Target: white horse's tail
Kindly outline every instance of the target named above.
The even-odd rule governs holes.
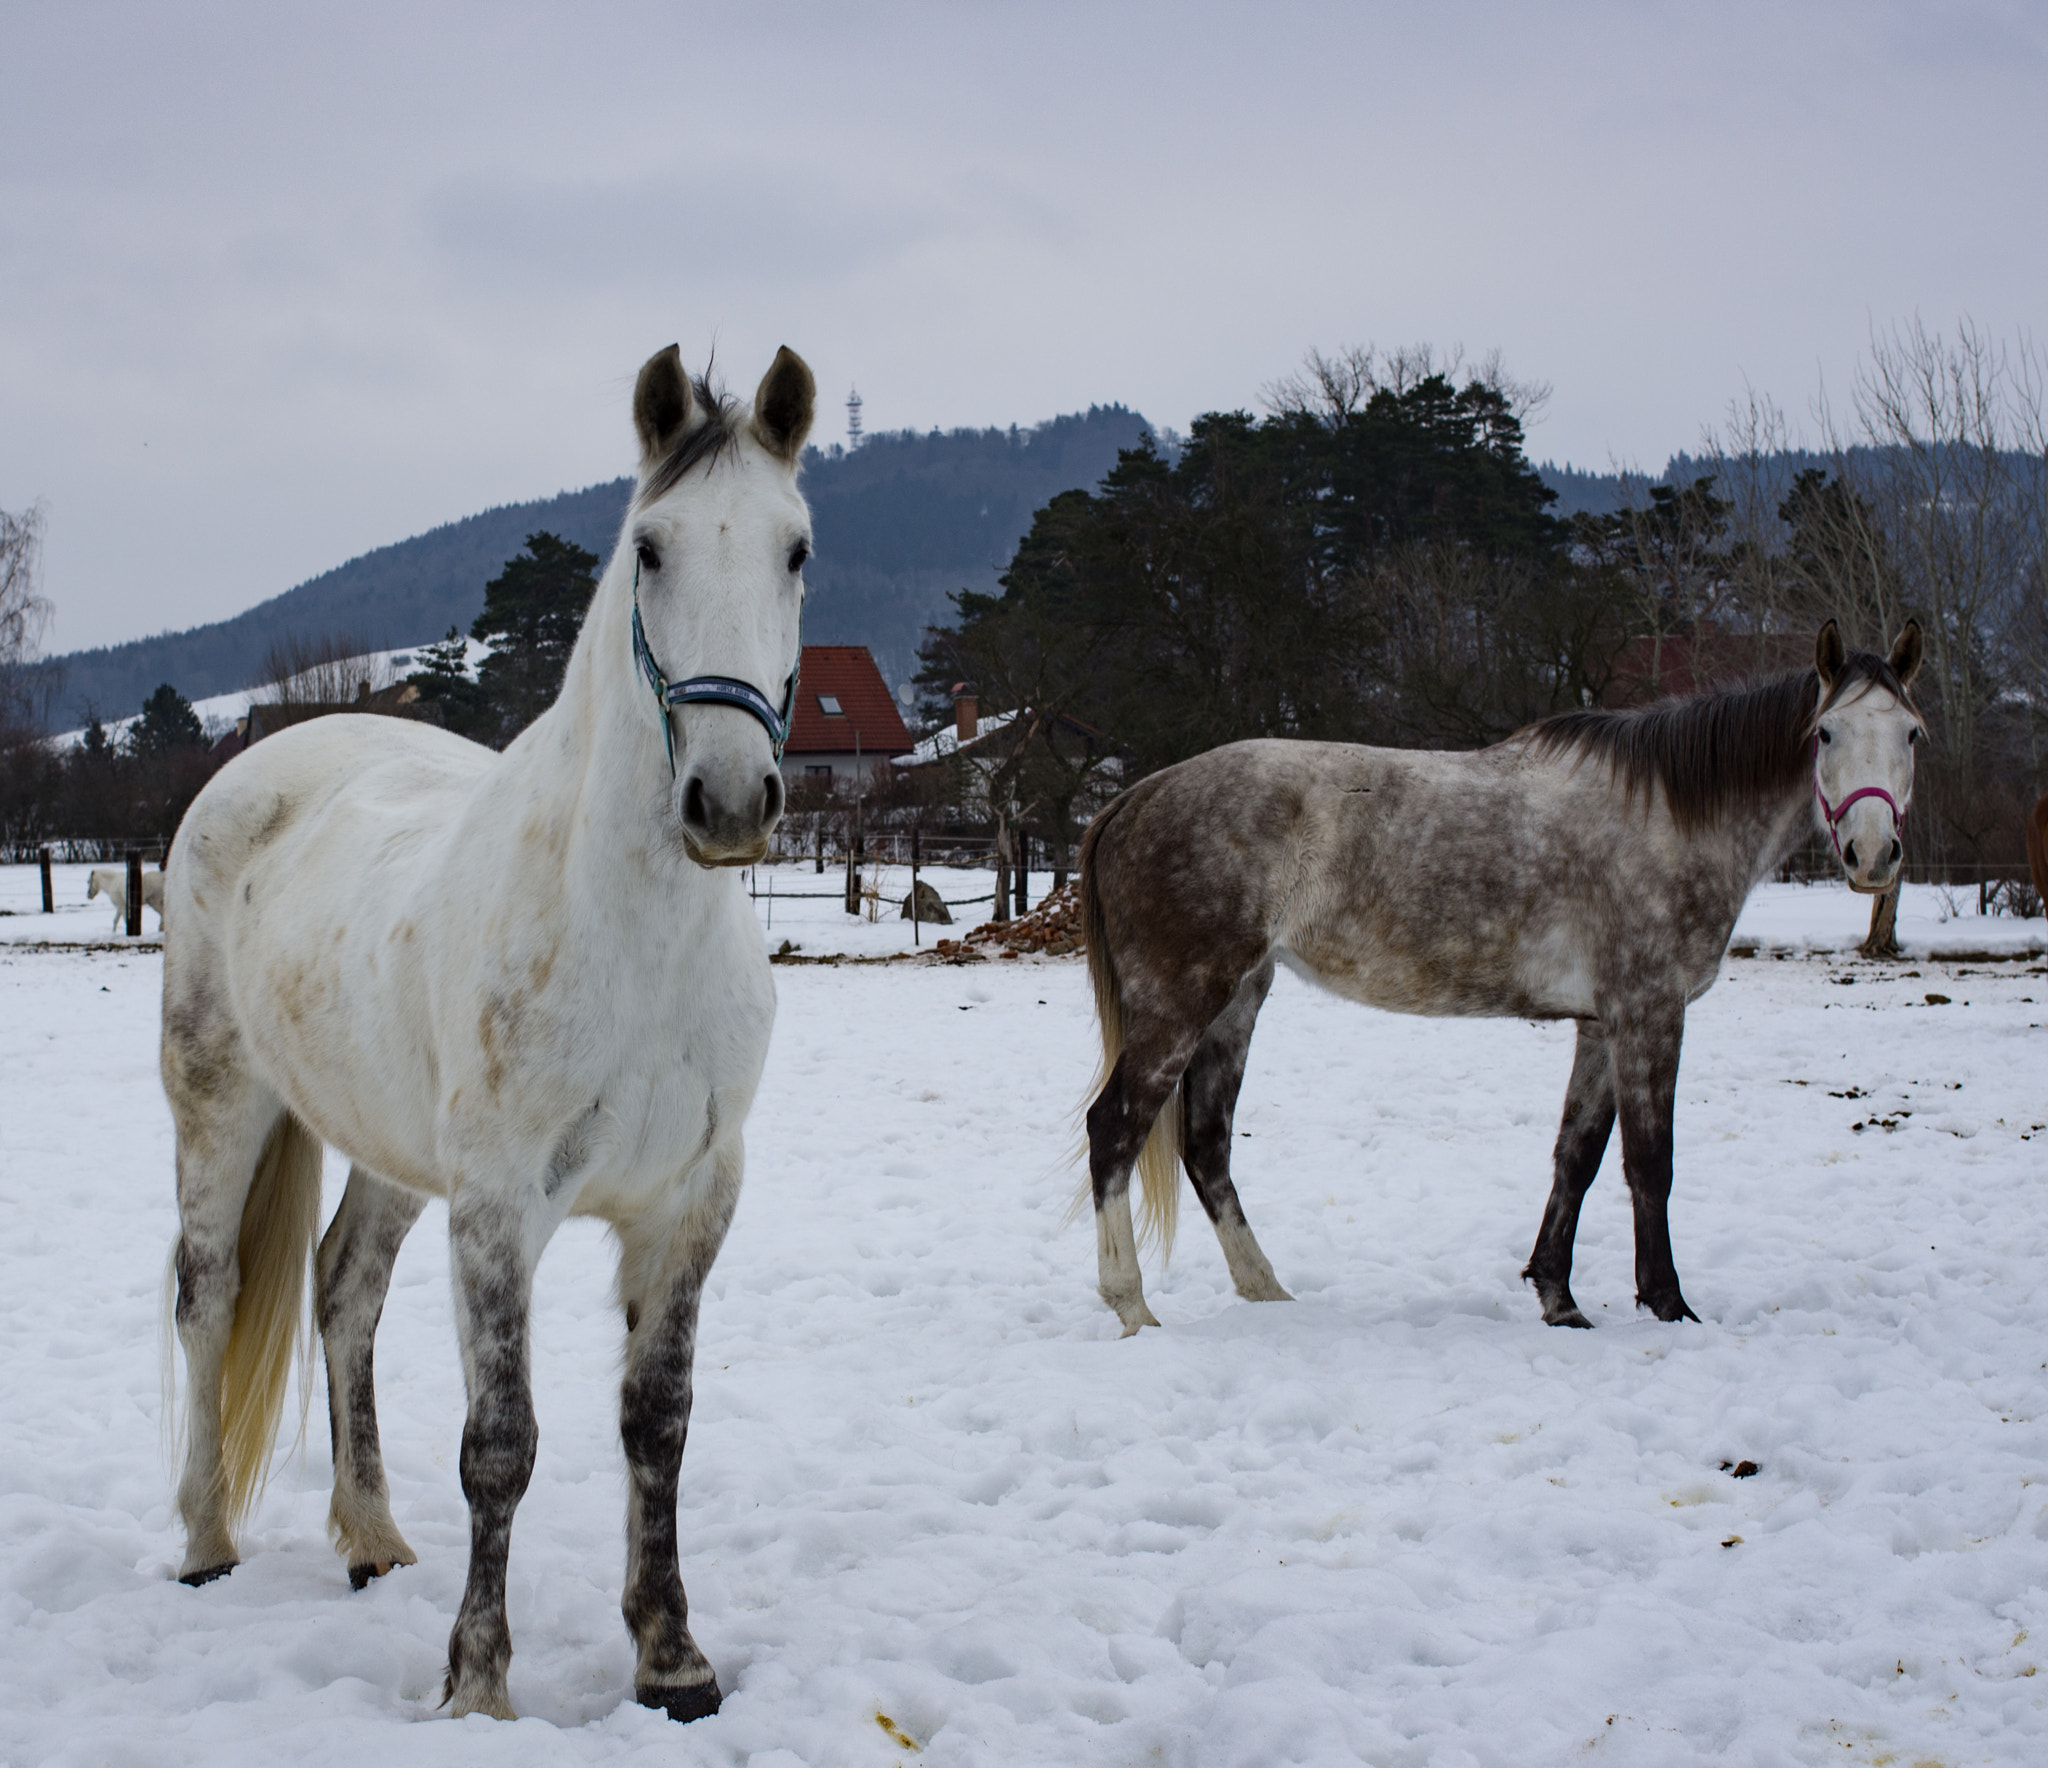
[[[222,1371],[223,1486],[230,1530],[245,1517],[265,1483],[294,1352],[306,1344],[304,1313],[305,1280],[319,1218],[323,1157],[322,1144],[288,1111],[282,1114],[262,1149],[242,1215],[238,1247],[241,1283]]]

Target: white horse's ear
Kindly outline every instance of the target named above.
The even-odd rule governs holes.
[[[763,446],[787,464],[795,464],[813,423],[816,392],[814,377],[804,360],[786,346],[781,347],[761,383],[754,402],[752,421],[754,433]]]
[[[1836,621],[1830,618],[1821,628],[1817,636],[1815,654],[1815,668],[1824,689],[1832,689],[1846,662],[1846,650]]]
[[[693,413],[693,397],[687,373],[683,369],[678,345],[672,344],[649,359],[639,372],[633,399],[633,419],[641,445],[643,467],[650,466],[669,455],[690,427]]]
[[[1903,687],[1909,689],[1922,663],[1924,651],[1924,641],[1921,627],[1916,619],[1909,619],[1894,643],[1888,661]]]

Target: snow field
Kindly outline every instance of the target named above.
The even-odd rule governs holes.
[[[2048,1757],[2039,1647],[2048,1623],[2048,1308],[2038,1284],[2048,1243],[2048,968],[2037,961],[1877,967],[1826,957],[1735,960],[1689,1018],[1672,1218],[1681,1278],[1705,1325],[1667,1327],[1633,1313],[1631,1224],[1614,1149],[1587,1203],[1574,1289],[1599,1331],[1548,1330],[1517,1274],[1535,1234],[1572,1039],[1569,1027],[1389,1018],[1280,979],[1253,1046],[1236,1155],[1245,1209],[1295,1304],[1242,1304],[1192,1203],[1171,1266],[1145,1272],[1164,1329],[1125,1342],[1095,1294],[1091,1230],[1064,1222],[1073,1111],[1094,1064],[1093,1023],[1078,962],[778,970],[779,1028],[749,1132],[749,1182],[705,1304],[681,1527],[694,1630],[728,1691],[720,1717],[682,1729],[630,1702],[631,1651],[618,1615],[623,1507],[610,1249],[593,1224],[570,1224],[540,1267],[534,1336],[540,1459],[513,1538],[514,1726],[434,1714],[468,1543],[456,1461],[463,1412],[438,1204],[402,1253],[379,1342],[380,1410],[396,1514],[422,1561],[354,1595],[324,1533],[329,1467],[318,1382],[303,1453],[279,1466],[231,1578],[196,1592],[172,1582],[181,1544],[161,1442],[158,1321],[173,1217],[169,1123],[154,1073],[160,958],[133,950],[0,954],[0,1760],[34,1762],[993,1764],[1553,1763],[2034,1762]]]

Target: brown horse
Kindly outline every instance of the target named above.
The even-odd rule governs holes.
[[[1635,1221],[1637,1300],[1666,1322],[1695,1317],[1681,1294],[1668,1234],[1675,1087],[1686,1005],[1712,985],[1740,907],[1814,822],[1829,834],[1853,888],[1880,892],[1896,877],[1921,721],[1908,692],[1923,650],[1918,625],[1909,623],[1887,657],[1847,652],[1832,620],[1818,634],[1815,667],[1750,688],[1624,712],[1580,711],[1549,718],[1487,751],[1442,754],[1270,740],[1232,744],[1151,775],[1109,804],[1083,841],[1081,892],[1105,1066],[1086,1118],[1101,1292],[1129,1333],[1156,1322],[1143,1296],[1128,1192],[1137,1163],[1150,1225],[1170,1249],[1178,1195],[1177,1155],[1214,1225],[1238,1292],[1250,1300],[1288,1299],[1247,1224],[1228,1170],[1233,1116],[1253,1028],[1279,961],[1347,998],[1395,1012],[1575,1019],[1579,1035],[1555,1151],[1553,1189],[1528,1269],[1549,1324],[1588,1326],[1568,1287],[1578,1214],[1618,1116]]]

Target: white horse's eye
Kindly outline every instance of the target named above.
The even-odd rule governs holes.
[[[788,570],[793,574],[801,570],[810,555],[810,549],[807,542],[799,541],[791,550],[788,561]]]
[[[649,574],[658,573],[661,567],[660,553],[649,542],[641,541],[636,545],[636,558],[641,568]]]
[[[1819,739],[1824,744],[1831,743],[1832,740],[1831,733],[1826,727],[1821,727],[1818,732]]]

